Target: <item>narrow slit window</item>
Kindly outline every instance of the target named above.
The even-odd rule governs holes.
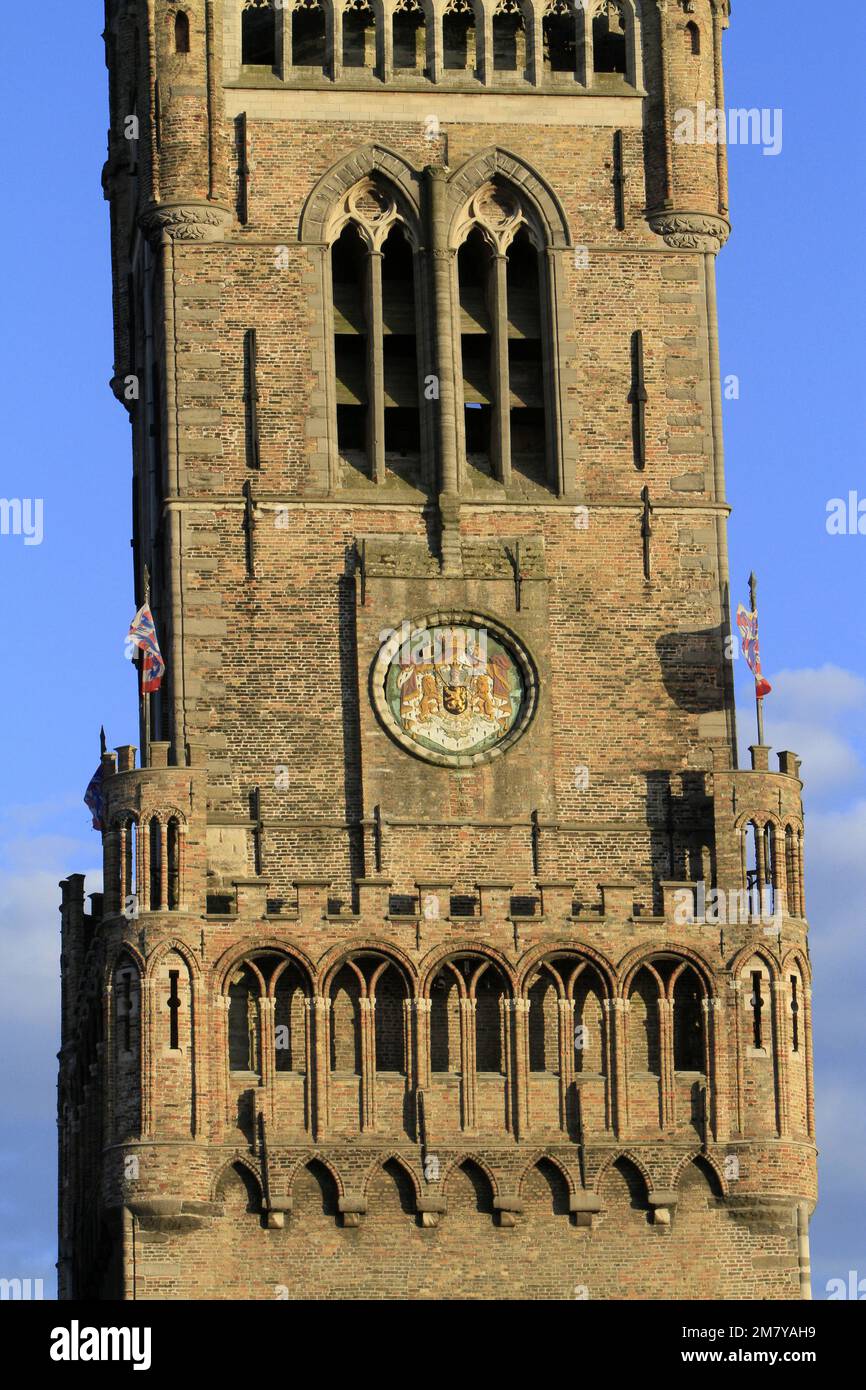
[[[189,17],[185,11],[178,11],[175,20],[175,51],[179,54],[188,54],[190,50],[190,30]]]
[[[790,976],[791,992],[791,1016],[792,1038],[792,1052],[799,1052],[799,1019],[800,1005],[798,995],[798,981],[796,975]]]
[[[760,971],[753,971],[751,975],[752,985],[751,1005],[753,1012],[753,1045],[757,1050],[763,1047],[762,1011],[764,1006],[762,995],[762,976]]]
[[[179,979],[179,971],[172,969],[169,973],[169,997],[168,1001],[170,1041],[169,1045],[171,1050],[179,1050],[179,1012],[181,1004],[178,985]]]
[[[687,24],[685,28],[687,52],[693,56],[699,56],[701,52],[701,39],[699,26],[692,21]]]

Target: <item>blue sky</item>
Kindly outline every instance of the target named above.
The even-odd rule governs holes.
[[[767,741],[803,756],[808,800],[807,887],[816,983],[814,1004],[821,1196],[812,1231],[815,1297],[852,1268],[866,1279],[866,1199],[862,1177],[866,1140],[863,916],[866,902],[866,660],[863,599],[866,535],[829,536],[825,524],[828,500],[866,492],[862,447],[864,262],[850,236],[866,221],[857,142],[866,121],[861,65],[866,43],[866,9],[846,9],[847,39],[825,42],[817,29],[808,47],[788,0],[737,3],[727,39],[727,104],[782,109],[784,144],[775,158],[751,146],[730,149],[733,238],[719,259],[723,375],[739,377],[740,397],[725,404],[733,601],[746,600],[749,569],[759,571],[763,664],[776,689],[766,702]],[[0,228],[5,275],[2,280],[4,423],[3,495],[45,499],[43,544],[25,547],[22,537],[0,536],[0,620],[5,658],[0,698],[5,739],[0,778],[0,1276],[42,1278],[53,1292],[55,1249],[55,1088],[58,997],[58,880],[71,871],[95,872],[100,852],[80,797],[98,758],[98,729],[104,721],[110,745],[136,740],[134,674],[122,651],[131,608],[129,427],[107,387],[112,368],[108,212],[99,190],[108,118],[100,0],[44,0],[39,12],[51,37],[34,63],[9,63],[0,86],[0,145],[7,178],[7,211]],[[32,14],[26,6],[7,6],[3,21],[8,53],[32,52]],[[743,661],[737,669],[741,743],[754,741],[753,700]]]

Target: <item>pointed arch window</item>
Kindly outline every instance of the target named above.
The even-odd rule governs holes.
[[[275,68],[277,59],[276,10],[272,0],[245,0],[242,16],[241,44],[243,65]]]
[[[344,483],[352,480],[353,470],[378,483],[389,473],[415,482],[420,465],[421,436],[415,242],[393,196],[369,178],[349,192],[335,221],[336,236],[331,247],[334,370],[336,387],[337,446]]]
[[[508,72],[523,75],[526,67],[526,35],[523,13],[518,0],[498,0],[492,17],[493,71]]]
[[[374,1031],[376,1072],[405,1073],[406,1068],[405,1007],[406,992],[401,975],[393,965],[389,965],[375,978],[374,993]]]
[[[592,20],[593,71],[597,74],[628,74],[627,14],[621,0],[605,0]]]
[[[231,1072],[260,1073],[259,984],[256,974],[247,966],[241,966],[229,985],[228,1028],[229,1065]]]
[[[542,54],[543,70],[545,74],[562,73],[575,77],[577,65],[577,16],[571,0],[550,0],[542,17]]]
[[[514,472],[532,484],[556,487],[553,454],[548,426],[551,365],[547,270],[543,257],[545,242],[541,230],[511,188],[495,180],[480,190],[468,207],[457,257],[465,453],[470,479],[483,475],[509,486]]]
[[[690,967],[686,967],[678,976],[674,984],[673,995],[673,1041],[675,1070],[680,1071],[704,1073],[705,1068],[703,1010],[702,1005],[703,993],[698,977]]]
[[[347,0],[342,17],[342,63],[344,68],[364,68],[372,70],[376,63],[375,15],[368,0]]]
[[[320,0],[296,0],[291,17],[292,66],[297,67],[312,68],[320,71],[324,71],[327,61],[326,19],[324,8]]]
[[[426,27],[424,10],[417,0],[397,0],[392,19],[392,40],[393,66],[396,71],[423,72],[426,66]]]
[[[174,31],[175,35],[175,53],[180,54],[188,54],[190,50],[190,29],[189,18],[186,12],[182,10],[177,12],[175,19]]]
[[[476,63],[476,38],[475,15],[471,0],[448,0],[443,16],[442,25],[442,40],[443,66],[446,71],[474,71]]]

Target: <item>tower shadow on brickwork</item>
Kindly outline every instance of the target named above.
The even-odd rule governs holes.
[[[698,769],[674,773],[668,770],[646,771],[646,813],[650,836],[653,889],[653,912],[660,915],[664,909],[661,883],[666,880],[697,882],[703,880],[709,885],[715,881],[715,854],[712,798],[708,795],[706,773]]]
[[[725,705],[725,692],[723,679],[725,635],[721,625],[712,628],[666,633],[655,642],[662,679],[667,693],[679,708],[693,714],[705,714],[724,711]]]

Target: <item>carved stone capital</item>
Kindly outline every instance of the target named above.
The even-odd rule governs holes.
[[[141,213],[140,224],[149,241],[154,245],[160,245],[164,239],[188,242],[215,242],[224,240],[225,231],[233,223],[233,213],[227,206],[199,199],[187,199],[182,201],[169,201],[151,204]]]
[[[724,218],[710,214],[660,210],[647,214],[651,229],[663,238],[666,244],[676,249],[717,253],[728,239],[731,229],[730,223]]]

